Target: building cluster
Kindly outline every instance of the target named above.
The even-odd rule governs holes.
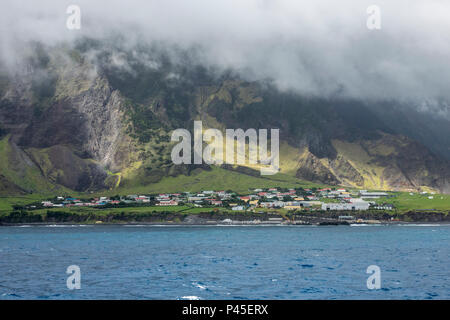
[[[322,210],[327,211],[340,210],[344,211],[376,209],[381,210],[393,210],[393,204],[378,204],[372,200],[389,195],[383,192],[349,191],[343,188],[333,189],[329,188],[317,189],[305,189],[301,188],[293,189],[269,188],[267,189],[255,189],[248,195],[239,195],[231,191],[220,191],[206,190],[199,193],[184,192],[180,193],[168,193],[153,195],[133,195],[110,197],[100,197],[84,200],[71,197],[58,197],[41,203],[42,207],[93,207],[147,205],[152,206],[174,206],[190,204],[195,207],[226,207],[236,211],[254,210],[258,208],[297,210]]]
[[[106,197],[102,197],[96,198],[89,200],[82,200],[77,198],[69,197],[65,197],[59,196],[52,200],[42,201],[41,203],[43,207],[89,207],[104,206],[108,204],[114,205],[119,204],[122,200],[117,200]]]

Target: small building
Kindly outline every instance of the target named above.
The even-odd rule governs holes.
[[[349,210],[347,211],[354,210],[368,210],[369,208],[369,204],[368,202],[358,201],[360,202],[350,203],[323,203],[322,206],[322,210],[328,211],[335,210]]]
[[[198,196],[192,196],[188,197],[188,202],[202,201],[204,201],[202,200],[206,198],[203,196],[202,197]]]
[[[164,200],[166,201],[161,201],[156,205],[161,206],[177,206],[178,204],[178,202],[173,200]]]
[[[374,209],[381,210],[393,210],[394,208],[395,207],[391,204],[377,204],[373,206]]]
[[[376,199],[381,197],[385,197],[389,195],[385,192],[374,192],[360,191],[360,194],[361,198],[367,198]]]
[[[150,202],[150,198],[146,196],[139,196],[135,198],[135,201],[140,202],[146,203]]]
[[[261,205],[261,207],[270,208],[280,208],[284,207],[285,203],[282,201],[274,201],[270,202],[263,202],[259,205]]]

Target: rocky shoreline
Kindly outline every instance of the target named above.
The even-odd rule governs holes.
[[[137,224],[160,225],[315,225],[319,226],[334,225],[367,224],[430,223],[450,223],[450,214],[436,211],[426,212],[409,211],[404,213],[398,213],[378,211],[374,212],[355,211],[347,212],[334,212],[326,211],[306,212],[302,211],[285,214],[269,212],[218,212],[211,211],[192,214],[185,214],[178,212],[144,212],[138,213],[124,212],[104,213],[95,211],[81,214],[61,211],[48,211],[44,216],[25,211],[15,211],[8,214],[0,215],[0,226],[17,225],[26,225],[81,224]]]
[[[416,220],[412,221],[385,219],[364,219],[360,218],[356,219],[341,219],[332,217],[310,216],[295,217],[291,220],[281,216],[275,216],[265,219],[252,219],[247,216],[237,216],[220,219],[206,216],[199,215],[188,215],[182,220],[157,219],[125,220],[108,219],[100,220],[86,220],[80,221],[79,219],[73,220],[67,219],[63,221],[54,220],[48,221],[14,221],[6,222],[1,220],[0,226],[21,226],[28,225],[33,226],[72,225],[128,225],[169,226],[266,226],[339,226],[362,225],[387,225],[410,224],[450,224],[449,219],[435,220]]]
[[[249,221],[246,223],[202,223],[198,224],[180,223],[163,223],[165,222],[157,223],[111,223],[93,224],[89,223],[85,224],[75,223],[22,223],[0,224],[0,227],[36,227],[40,226],[44,227],[61,226],[61,227],[68,226],[72,227],[81,226],[139,226],[172,227],[215,227],[231,226],[240,227],[238,226],[265,227],[271,226],[275,227],[310,226],[326,227],[329,226],[355,226],[362,225],[360,226],[375,225],[383,226],[394,225],[434,225],[438,226],[443,224],[450,225],[448,222],[442,223],[429,223],[395,222],[366,223],[359,223],[333,222],[327,223],[327,222],[315,224],[292,224],[286,223],[276,224],[254,223]]]

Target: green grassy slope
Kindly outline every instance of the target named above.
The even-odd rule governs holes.
[[[278,174],[271,176],[253,176],[212,166],[211,171],[201,170],[196,170],[192,172],[190,176],[182,175],[175,177],[165,177],[158,182],[150,185],[125,188],[118,188],[109,192],[115,194],[151,193],[168,192],[196,192],[204,190],[232,190],[238,192],[246,192],[250,189],[260,188],[281,187],[311,187],[320,185],[300,180],[291,176],[283,174]]]
[[[392,198],[387,198],[383,197],[375,201],[378,203],[393,203],[397,210],[401,212],[411,210],[429,210],[446,211],[450,212],[450,195],[442,194],[419,194],[415,193],[411,194],[407,192],[400,192],[393,194],[396,196]],[[434,197],[431,199],[427,198],[429,197]]]
[[[38,167],[32,162],[27,157],[22,151],[14,148],[9,141],[9,136],[5,136],[0,141],[0,174],[8,181],[24,191],[29,193],[32,192],[37,192],[43,194],[49,194],[60,189],[48,181],[41,173]]]
[[[199,192],[203,190],[231,190],[245,194],[251,189],[259,188],[282,187],[302,187],[306,188],[317,187],[322,187],[320,185],[303,181],[291,176],[282,174],[278,174],[271,176],[253,176],[213,166],[210,171],[200,170],[194,170],[190,176],[183,175],[179,175],[175,177],[165,177],[157,183],[150,184],[143,186],[117,188],[103,192],[87,193],[83,193],[71,192],[65,189],[57,190],[50,192],[37,193],[30,195],[18,196],[20,195],[0,197],[0,211],[11,211],[13,205],[22,205],[46,199],[51,196],[60,195],[71,195],[75,197],[91,197],[107,195],[147,194],[185,192]]]

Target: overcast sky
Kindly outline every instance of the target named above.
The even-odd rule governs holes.
[[[52,45],[86,35],[101,38],[113,32],[120,32],[127,35],[129,46],[136,39],[150,42],[160,40],[186,48],[193,46],[202,46],[202,63],[237,69],[252,79],[272,78],[281,89],[292,89],[303,94],[326,96],[338,93],[344,96],[367,99],[431,100],[441,98],[450,100],[450,0],[372,0],[317,0],[311,1],[289,0],[126,0],[52,0],[3,0],[0,21],[0,58],[12,65],[20,56],[24,43],[30,40],[37,40]],[[81,7],[81,31],[69,31],[66,27],[66,9],[71,3]],[[366,10],[369,5],[378,5],[381,10],[381,30],[369,30],[366,26],[367,15]]]

